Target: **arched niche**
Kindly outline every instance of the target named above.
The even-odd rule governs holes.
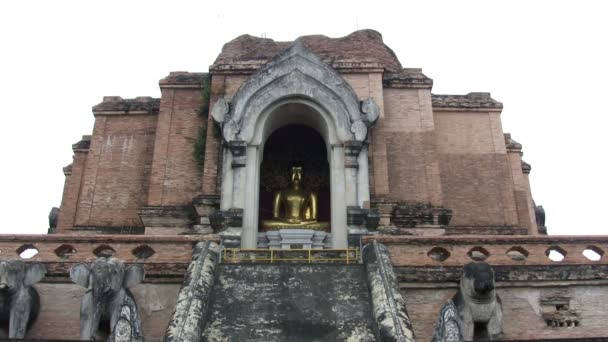
[[[347,208],[361,206],[369,200],[369,187],[366,139],[368,127],[377,120],[379,109],[371,98],[360,103],[349,84],[334,70],[325,64],[315,55],[297,42],[251,77],[240,87],[230,104],[221,98],[214,104],[211,115],[222,125],[222,134],[225,144],[222,162],[222,186],[220,210],[243,209],[242,229],[239,233],[242,247],[253,248],[257,247],[260,167],[264,145],[272,132],[281,127],[292,124],[304,125],[315,129],[323,138],[326,144],[330,175],[332,247],[344,249],[347,245]]]

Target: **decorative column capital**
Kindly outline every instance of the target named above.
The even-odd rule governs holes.
[[[345,163],[345,168],[358,168],[358,163],[357,158],[364,145],[364,142],[355,140],[351,140],[344,143]]]
[[[247,145],[245,141],[239,140],[228,141],[228,148],[232,154],[233,158],[232,163],[232,168],[244,167],[246,164],[246,149]]]

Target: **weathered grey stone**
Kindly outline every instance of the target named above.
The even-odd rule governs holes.
[[[535,210],[535,219],[537,226],[539,234],[546,235],[547,235],[547,228],[545,225],[545,218],[546,214],[544,209],[542,205],[536,205],[534,206]]]
[[[249,143],[254,136],[254,125],[262,111],[270,104],[286,96],[301,96],[314,99],[325,106],[334,117],[341,140],[346,141],[351,140],[354,134],[359,141],[365,140],[367,133],[367,126],[363,119],[369,124],[375,122],[379,111],[373,100],[369,99],[364,106],[360,107],[358,98],[350,85],[334,70],[313,53],[306,49],[301,42],[297,41],[249,78],[239,89],[233,98],[232,105],[228,106],[223,99],[216,102],[217,110],[212,111],[212,115],[215,120],[223,124],[223,138],[228,142],[241,139]]]
[[[380,215],[377,210],[373,209],[368,209],[357,206],[347,206],[347,224],[350,226],[360,226],[361,228],[365,228],[372,231],[376,230],[380,219]]]
[[[119,259],[100,257],[90,264],[82,263],[74,265],[70,270],[70,279],[88,290],[81,300],[80,319],[80,339],[85,340],[93,339],[97,334],[100,322],[104,318],[109,319],[110,334],[109,341],[115,341],[114,330],[120,320],[120,337],[130,336],[128,341],[142,341],[141,324],[136,304],[132,294],[128,289],[142,282],[145,275],[143,267],[139,265],[132,265],[126,268]]]
[[[369,98],[366,100],[361,102],[361,110],[364,114],[364,120],[367,126],[371,126],[375,124],[379,117],[380,109],[373,98]]]
[[[49,215],[49,227],[48,232],[49,234],[56,233],[57,223],[58,222],[59,208],[55,207],[53,207],[50,212]]]
[[[461,323],[460,323],[457,309],[452,300],[450,300],[441,307],[439,317],[434,328],[432,342],[459,342],[464,341],[462,333]]]
[[[147,206],[139,209],[138,213],[146,228],[154,227],[173,228],[185,228],[194,223],[194,218],[196,215],[192,207],[159,206]]]
[[[230,109],[229,103],[222,97],[215,102],[211,111],[211,115],[215,121],[220,122],[224,122],[225,116],[229,113]]]
[[[371,293],[372,311],[375,324],[375,328],[376,336],[378,341],[415,341],[414,332],[406,310],[405,302],[399,290],[397,279],[392,269],[392,265],[388,251],[385,246],[374,240],[363,248],[362,255],[367,274],[367,282]]]
[[[478,263],[470,263],[464,266],[458,293],[452,299],[457,309],[464,339],[469,341],[475,338],[487,340],[498,340],[502,338],[503,313],[501,302],[495,291],[495,283],[494,272],[490,266],[483,262]]]
[[[164,338],[164,342],[176,342],[187,341],[192,342],[201,341],[202,331],[208,316],[208,307],[211,296],[211,292],[214,284],[216,267],[219,261],[219,247],[216,243],[207,241],[197,243],[193,252],[193,256],[179,293],[177,303]]]
[[[3,323],[8,323],[8,338],[24,338],[25,336],[28,324],[35,319],[38,314],[40,303],[39,295],[32,285],[38,282],[43,278],[47,271],[46,266],[37,262],[31,263],[27,265],[21,260],[2,260],[0,263],[0,321]]]
[[[210,224],[215,232],[222,232],[231,227],[241,227],[243,218],[243,209],[237,208],[232,208],[227,210],[218,210],[209,215]]]
[[[362,265],[302,264],[223,264],[218,266],[217,277],[210,306],[209,320],[203,334],[203,341],[258,341],[262,342],[285,341],[358,341],[375,341],[370,309],[370,296],[366,283],[365,269]]]

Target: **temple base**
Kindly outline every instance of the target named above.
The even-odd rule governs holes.
[[[307,229],[297,229],[291,228],[289,229],[281,229],[258,233],[258,248],[281,249],[318,249],[331,248],[331,234],[323,231]]]
[[[283,229],[299,229],[306,230],[325,231],[329,231],[329,222],[307,221],[303,221],[299,223],[293,223],[275,220],[262,220],[262,228],[266,231],[275,231]]]

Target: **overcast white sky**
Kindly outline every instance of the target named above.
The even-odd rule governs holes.
[[[605,234],[608,224],[605,215],[608,191],[608,162],[606,158],[608,113],[606,98],[608,74],[608,2],[598,1],[417,1],[208,1],[1,1],[0,6],[0,148],[1,154],[0,183],[1,233],[44,233],[47,228],[47,216],[51,207],[60,205],[64,178],[61,167],[70,164],[72,156],[71,144],[92,131],[93,123],[91,108],[106,95],[160,97],[158,81],[172,71],[207,71],[224,43],[243,33],[281,40],[292,40],[301,35],[322,34],[332,37],[344,36],[357,29],[372,28],[382,33],[386,44],[394,50],[404,67],[421,67],[426,75],[434,79],[434,94],[465,94],[472,91],[491,92],[494,98],[504,103],[502,118],[504,131],[512,133],[514,139],[523,144],[526,161],[532,165],[531,177],[533,196],[547,211],[549,234]]]

